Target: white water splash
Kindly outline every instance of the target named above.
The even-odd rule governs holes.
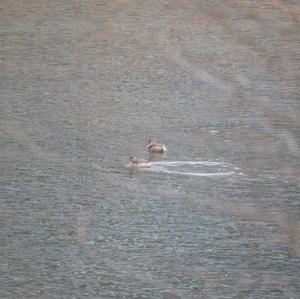
[[[156,162],[151,162],[151,167],[147,170],[151,171],[163,173],[175,174],[193,176],[209,177],[220,176],[229,176],[237,173],[232,169],[238,169],[230,164],[220,162],[212,161],[158,161]],[[190,171],[191,166],[195,169],[198,171]],[[190,168],[185,171],[184,169],[185,167]],[[209,167],[213,171],[207,171]],[[177,167],[180,167],[180,170],[176,170]],[[205,172],[204,170],[205,167]]]
[[[151,162],[154,166],[156,165],[161,166],[159,165],[166,166],[178,166],[191,165],[196,166],[200,165],[205,166],[214,166],[223,165],[223,166],[227,165],[227,164],[219,162],[205,161],[158,161],[156,162]]]

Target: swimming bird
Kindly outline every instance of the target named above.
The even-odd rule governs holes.
[[[132,167],[147,168],[151,167],[151,162],[147,161],[149,160],[139,159],[132,156],[129,157],[129,158],[131,162],[131,165]]]
[[[156,139],[152,138],[150,138],[147,145],[147,149],[149,153],[161,153],[161,154],[167,151],[167,147],[163,144],[160,144],[156,142]]]

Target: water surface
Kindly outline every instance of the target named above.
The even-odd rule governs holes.
[[[0,294],[1,298],[243,298],[299,299],[300,294],[300,229],[299,214],[300,182],[299,41],[300,35],[299,18],[300,8],[296,1],[69,1],[30,1],[4,2],[0,4],[1,118]],[[145,145],[150,136],[168,145],[168,151],[152,170],[133,173],[126,167],[130,155],[146,158]]]

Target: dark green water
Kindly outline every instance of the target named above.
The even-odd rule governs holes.
[[[203,298],[298,299],[300,295],[300,91],[300,44],[300,7],[297,1],[195,1],[3,1],[0,5],[0,122],[1,169],[0,188],[0,298]],[[220,163],[221,168],[209,166],[196,168],[198,172],[231,171],[233,175],[209,176],[185,175],[155,171],[130,172],[126,166],[130,155],[146,158],[145,145],[149,137],[155,137],[169,147],[163,161],[207,161]],[[195,168],[180,165],[174,171],[194,172]]]

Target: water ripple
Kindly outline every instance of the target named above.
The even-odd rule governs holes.
[[[173,174],[185,175],[192,176],[210,177],[219,176],[230,176],[236,174],[242,174],[237,172],[233,169],[239,169],[230,164],[214,161],[157,161],[155,162],[151,162],[151,168],[146,169],[149,171],[164,173]]]

